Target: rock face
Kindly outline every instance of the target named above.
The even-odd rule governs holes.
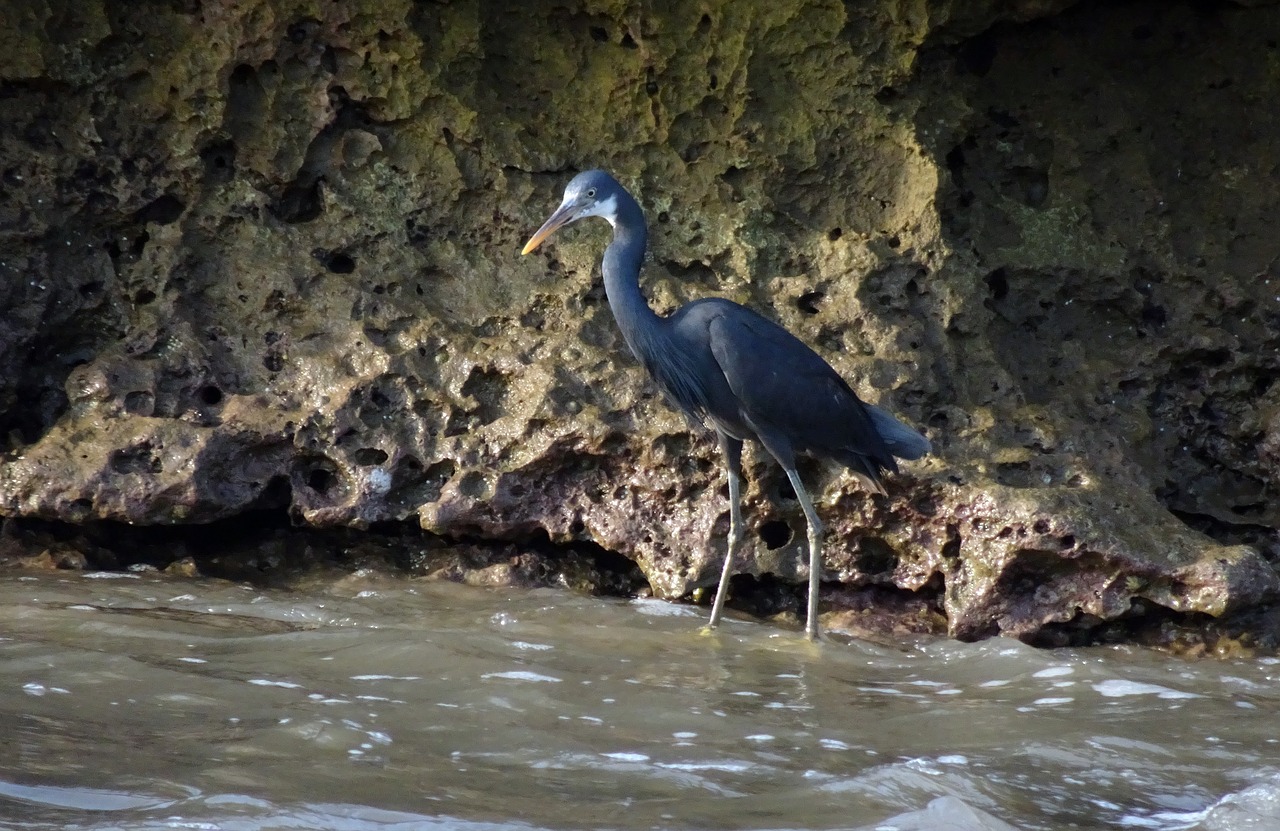
[[[715,446],[664,405],[624,347],[597,281],[606,226],[563,232],[536,257],[517,256],[574,170],[606,166],[636,193],[651,219],[651,258],[642,280],[656,308],[714,293],[753,305],[814,345],[861,393],[928,431],[937,452],[892,480],[887,498],[857,492],[853,479],[815,463],[806,468],[828,525],[828,579],[935,597],[955,637],[1041,637],[1159,610],[1220,615],[1275,595],[1280,455],[1280,189],[1280,9],[1276,5],[1143,2],[1075,8],[1064,0],[927,4],[802,2],[588,3],[533,13],[522,3],[9,1],[0,25],[0,513],[8,517],[178,525],[270,510],[318,528],[409,520],[441,535],[498,540],[590,541],[636,560],[658,594],[674,597],[714,580],[728,528],[726,489]],[[803,520],[780,471],[761,453],[747,459],[755,558],[745,570],[800,580]]]

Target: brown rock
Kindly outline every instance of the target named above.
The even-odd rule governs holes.
[[[1004,633],[1034,640],[1070,626],[1090,630],[1156,609],[1218,616],[1264,603],[1276,593],[1280,500],[1274,499],[1280,366],[1280,252],[1275,245],[1280,75],[1260,70],[1280,39],[1280,7],[1252,2],[1206,9],[1154,2],[1083,8],[1063,0],[932,4],[915,14],[894,5],[736,2],[533,14],[521,4],[345,2],[297,14],[277,3],[84,5],[72,30],[40,0],[17,0],[0,44],[0,516],[148,524],[202,523],[268,510],[317,528],[407,521],[452,537],[598,545],[636,560],[659,595],[675,598],[715,579],[728,522],[717,450],[664,405],[623,347],[594,278],[605,229],[567,232],[538,257],[516,256],[573,169],[608,166],[640,197],[653,228],[644,288],[661,310],[707,293],[731,297],[776,318],[826,356],[862,394],[928,430],[937,452],[892,481],[888,498],[860,494],[849,478],[810,466],[828,526],[828,580],[923,594],[958,638]],[[778,470],[760,457],[749,463],[748,509],[757,538],[748,572],[800,580],[801,517]]]

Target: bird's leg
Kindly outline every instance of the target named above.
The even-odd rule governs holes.
[[[822,536],[824,527],[804,486],[797,471],[793,468],[786,468],[786,472],[807,519],[810,560],[810,571],[806,634],[810,640],[817,640],[819,635],[818,608],[819,589],[822,561]]]
[[[707,626],[708,630],[717,626],[722,613],[734,562],[744,535],[740,504],[741,459],[742,441],[728,437],[723,432],[720,436],[720,444],[726,461],[730,507],[730,528],[726,554],[719,583]]]

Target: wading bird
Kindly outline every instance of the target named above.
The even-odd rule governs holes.
[[[638,280],[648,234],[642,210],[632,196],[609,174],[596,169],[578,174],[567,184],[561,204],[529,240],[521,252],[528,255],[561,226],[589,217],[603,217],[613,226],[613,240],[603,254],[602,271],[608,301],[625,341],[671,402],[691,418],[714,428],[726,463],[731,507],[728,549],[708,626],[713,629],[720,620],[733,562],[745,535],[740,506],[741,453],[744,440],[759,441],[785,470],[807,520],[810,571],[806,632],[811,640],[819,637],[818,606],[823,526],[796,469],[795,456],[799,451],[834,460],[849,468],[866,487],[883,494],[880,471],[898,471],[894,457],[915,460],[931,450],[930,441],[880,408],[862,402],[834,369],[786,329],[741,305],[722,298],[705,298],[688,303],[666,317],[656,315],[642,295]]]

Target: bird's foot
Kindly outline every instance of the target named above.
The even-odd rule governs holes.
[[[820,637],[815,639],[807,636],[800,640],[790,651],[805,660],[810,660],[817,661],[821,660],[826,653],[826,639]]]
[[[822,627],[820,617],[816,603],[810,602],[807,611],[805,623],[805,639],[810,642],[815,643],[822,641],[821,632]]]

